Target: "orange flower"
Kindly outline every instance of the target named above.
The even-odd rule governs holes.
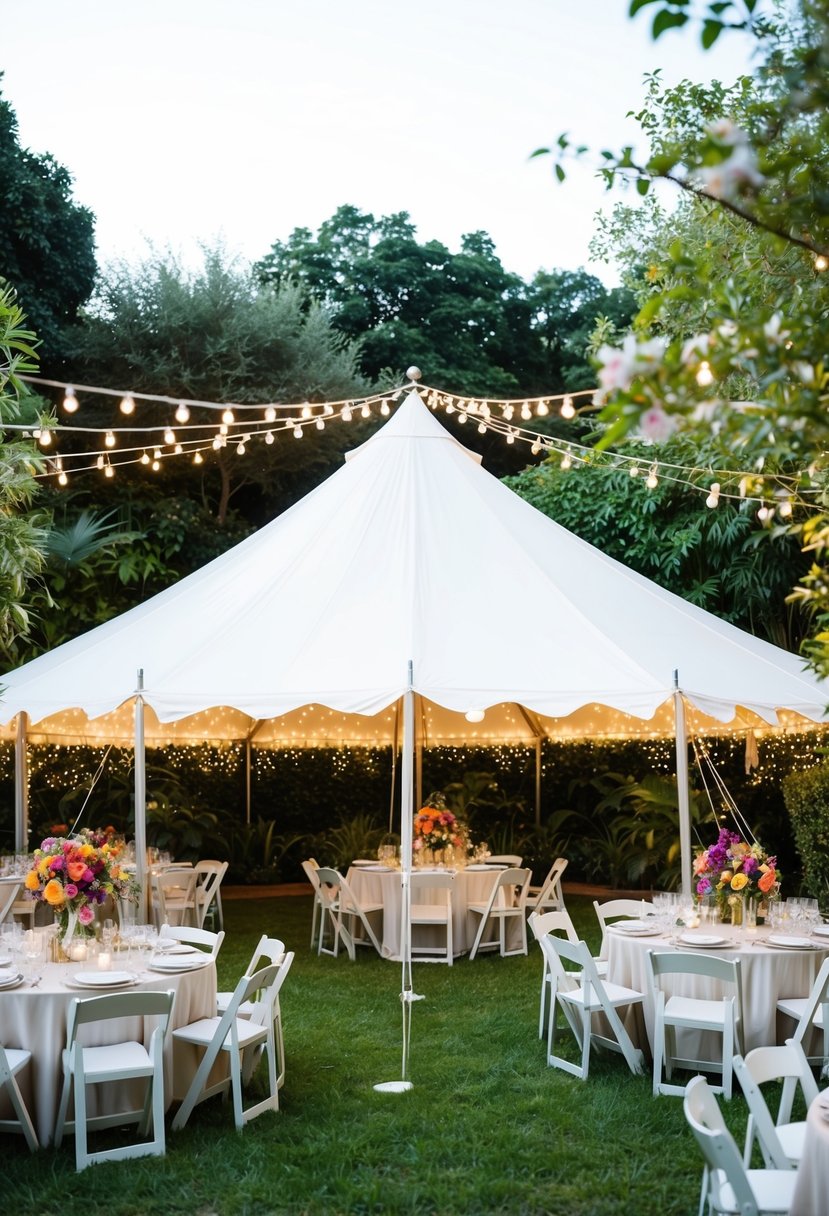
[[[773,887],[776,881],[776,875],[774,869],[769,869],[765,874],[764,872],[758,882],[759,889],[764,893],[768,893]]]
[[[87,869],[86,861],[68,861],[67,866],[67,871],[73,882],[77,882],[82,879]]]
[[[51,906],[58,906],[64,903],[65,899],[65,895],[63,887],[59,881],[55,879],[51,879],[46,885],[43,892],[43,897]]]
[[[40,881],[37,872],[32,870],[27,873],[24,881],[24,885],[27,890],[33,891],[39,889]]]
[[[741,872],[734,875],[731,881],[731,886],[732,890],[738,891],[742,889],[747,885],[749,880],[744,873]]]
[[[432,832],[434,826],[432,821],[428,820],[422,825],[422,831],[424,834],[428,834]]]

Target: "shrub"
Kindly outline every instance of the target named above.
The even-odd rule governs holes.
[[[792,823],[796,845],[803,867],[804,887],[810,896],[818,899],[822,913],[829,914],[829,762],[806,770],[791,772],[782,783],[785,803]]]

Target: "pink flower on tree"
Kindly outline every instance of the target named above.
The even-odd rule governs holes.
[[[668,439],[676,429],[677,424],[675,419],[666,414],[660,406],[653,406],[643,413],[639,421],[639,429],[644,437],[654,442],[661,443]]]

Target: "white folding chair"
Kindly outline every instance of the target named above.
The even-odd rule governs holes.
[[[355,946],[359,944],[371,944],[380,955],[381,948],[373,927],[370,922],[370,916],[383,912],[383,903],[362,904],[358,901],[344,876],[332,868],[320,867],[317,872],[320,885],[320,896],[322,903],[322,920],[317,954],[330,954],[337,958],[340,939],[345,944],[350,960],[355,961],[356,955]],[[323,947],[326,923],[330,925],[334,936],[331,948]],[[366,936],[357,935],[357,923],[361,926]]]
[[[21,902],[21,896],[24,889],[22,880],[17,878],[0,878],[0,924],[4,923],[6,919],[12,916],[16,903]],[[34,901],[27,901],[34,912]]]
[[[318,877],[319,863],[312,857],[300,863],[312,887],[313,893],[312,918],[312,926],[310,944],[312,949],[317,942],[317,927],[319,922],[320,932],[322,928],[322,901],[320,893],[320,885]]]
[[[644,1059],[641,1050],[635,1048],[619,1017],[618,1009],[644,1001],[643,993],[603,981],[597,973],[587,945],[582,941],[571,942],[547,931],[537,940],[545,954],[552,979],[551,987],[552,1001],[548,1020],[547,1063],[583,1079],[588,1078],[590,1051],[593,1043],[623,1054],[632,1074],[644,1073]],[[576,1064],[555,1053],[557,1025],[557,1010],[559,1005],[581,1050],[581,1062]],[[593,1014],[604,1014],[610,1033],[593,1029]],[[565,969],[564,960],[578,968],[576,972]],[[561,916],[555,912],[549,916]]]
[[[197,863],[193,869],[196,877],[195,898],[195,917],[197,927],[204,928],[206,918],[215,904],[215,917],[219,930],[223,929],[223,912],[221,898],[221,884],[229,865],[227,861],[205,860]],[[211,917],[211,926],[215,922]]]
[[[433,944],[421,945],[412,940],[411,951],[413,961],[443,962],[453,966],[453,913],[454,877],[451,873],[435,874],[412,873],[410,878],[411,908],[410,926],[424,926],[445,931],[445,946],[443,950]],[[416,897],[426,890],[430,897],[428,903]],[[442,893],[443,899],[436,902],[432,893]]]
[[[480,922],[469,957],[472,961],[480,950],[499,948],[502,957],[527,953],[526,918],[527,891],[531,876],[530,869],[510,868],[495,874],[490,897],[486,902],[468,904],[468,911],[480,917]],[[519,948],[507,949],[507,922],[517,925],[521,943]],[[493,922],[498,928],[498,937],[490,941],[483,941],[484,930]]]
[[[503,854],[501,855],[491,855],[486,858],[486,864],[495,865],[504,865],[515,868],[521,867],[524,858],[520,855],[510,854]]]
[[[270,966],[281,963],[285,955],[285,945],[281,940],[262,935],[243,974],[247,976],[253,975],[263,961]],[[285,1071],[285,1056],[280,1003],[278,993],[274,1005],[274,1020],[279,1071],[277,1085],[281,1088],[284,1083]],[[233,997],[234,992],[217,992],[217,1014],[223,1015]],[[255,1001],[245,1001],[239,1006],[238,1017],[251,1017],[255,1010]]]
[[[528,886],[528,897],[532,912],[537,913],[560,910],[564,909],[564,902],[561,884],[561,878],[569,863],[567,858],[558,857],[553,863],[546,877],[541,884]]]
[[[632,899],[615,899],[601,903],[596,900],[592,901],[600,925],[602,936],[599,959],[606,963],[608,953],[607,946],[607,927],[609,922],[624,918],[630,918],[639,919],[653,911],[653,905],[647,901]]]
[[[754,1141],[758,1139],[766,1168],[795,1168],[802,1158],[806,1121],[791,1121],[793,1099],[799,1082],[807,1108],[818,1093],[818,1088],[800,1043],[790,1038],[784,1046],[757,1047],[744,1057],[735,1054],[733,1065],[748,1105],[749,1114],[743,1158],[746,1167],[750,1166]],[[784,1081],[783,1089],[776,1120],[772,1116],[760,1087],[768,1081]]]
[[[294,954],[290,951],[279,964],[268,966],[239,980],[230,1002],[222,1015],[203,1019],[173,1030],[173,1040],[195,1045],[204,1049],[202,1059],[172,1124],[174,1131],[183,1128],[196,1105],[217,1093],[232,1090],[235,1127],[240,1131],[248,1121],[269,1110],[278,1111],[278,1068],[274,1011],[279,992],[293,962]],[[263,1051],[267,1059],[268,1093],[266,1097],[245,1107],[243,1085],[249,1081]],[[209,1075],[221,1051],[229,1056],[230,1076],[209,1084]],[[239,1017],[239,1009],[245,1002],[251,1002],[252,1010],[250,1017]]]
[[[713,1092],[705,1078],[698,1075],[689,1082],[684,1092],[684,1113],[703,1155],[705,1166],[703,1172],[699,1212],[701,1216],[706,1205],[709,1216],[781,1216],[789,1212],[793,1197],[796,1171],[766,1169],[746,1170],[737,1146],[725,1123]]]
[[[829,1063],[829,957],[820,968],[808,996],[783,998],[777,1001],[777,1010],[785,1014],[797,1023],[793,1038],[802,1045],[813,1028],[821,1032],[822,1054],[808,1056],[809,1063],[818,1064],[824,1067]]]
[[[528,918],[528,923],[538,943],[547,933],[563,932],[570,943],[577,943],[580,939],[569,915],[565,909],[544,913],[532,912]],[[553,978],[546,952],[542,950],[543,969],[540,998],[539,1021],[539,1038],[543,1037],[552,1000]]]
[[[195,926],[196,918],[196,874],[193,868],[185,869],[168,869],[153,875],[151,881],[151,896],[153,913],[157,924],[165,923],[178,925],[191,924]]]
[[[175,994],[170,990],[109,994],[71,1002],[68,1015],[67,1043],[63,1053],[63,1085],[55,1132],[55,1146],[59,1148],[65,1131],[75,1134],[76,1169],[106,1160],[120,1160],[148,1155],[164,1155],[165,1148],[163,1046]],[[143,1109],[92,1117],[87,1116],[86,1086],[94,1084],[129,1081],[142,1078],[148,1081]],[[104,1046],[87,1046],[81,1040],[81,1028],[96,1022],[111,1023],[119,1018],[153,1018],[155,1022],[148,1050],[142,1041],[133,1039]],[[147,1134],[152,1125],[152,1139],[93,1152],[88,1151],[88,1130],[118,1126],[130,1122],[139,1124],[139,1134]],[[74,1095],[74,1120],[67,1120],[70,1094]]]
[[[216,959],[225,936],[224,931],[215,932],[188,926],[172,925],[164,923],[159,930],[159,941],[166,939],[196,947],[203,952],[210,955],[211,959]]]
[[[0,1120],[0,1130],[22,1133],[30,1150],[35,1151],[39,1146],[35,1130],[17,1083],[16,1075],[28,1065],[32,1058],[32,1053],[27,1050],[0,1046],[0,1091],[5,1091],[9,1098],[16,1118]]]
[[[731,960],[696,953],[648,951],[654,999],[653,1094],[684,1095],[686,1086],[669,1083],[675,1066],[697,1072],[719,1072],[722,1077],[722,1086],[712,1087],[730,1101],[732,1090],[733,1057],[741,1048],[742,1002],[741,968],[739,959]],[[676,1035],[679,1030],[710,1031],[722,1036],[722,1055],[720,1060],[703,1060],[678,1056]],[[666,994],[661,982],[667,977],[706,977],[722,985],[723,995],[717,999]],[[668,1080],[662,1081],[663,1066]]]

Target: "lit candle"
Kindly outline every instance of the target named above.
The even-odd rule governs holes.
[[[85,961],[87,958],[87,947],[85,943],[81,941],[74,941],[70,948],[70,959],[73,961]]]
[[[97,965],[99,970],[110,970],[112,965],[112,956],[110,951],[102,950],[98,952]]]

